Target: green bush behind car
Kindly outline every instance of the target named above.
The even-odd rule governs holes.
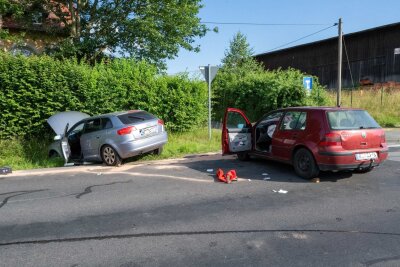
[[[57,112],[69,110],[81,111],[93,115],[123,110],[140,109],[146,110],[163,119],[168,130],[175,131],[186,131],[201,125],[207,119],[207,91],[206,84],[199,80],[190,80],[186,75],[174,76],[167,76],[159,74],[155,66],[145,62],[125,59],[118,59],[92,66],[72,60],[59,61],[47,56],[33,56],[29,57],[17,56],[0,52],[0,139],[30,135],[36,136],[46,132],[46,119]]]

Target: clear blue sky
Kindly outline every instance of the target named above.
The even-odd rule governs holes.
[[[310,26],[260,26],[238,25],[206,25],[210,28],[218,26],[220,32],[216,33],[211,31],[203,38],[198,39],[196,43],[200,45],[202,51],[198,53],[181,50],[178,56],[173,60],[167,61],[168,68],[167,73],[172,74],[187,71],[194,76],[198,71],[199,66],[210,64],[219,65],[226,49],[229,47],[229,43],[236,32],[240,31],[245,34],[249,43],[253,49],[255,54],[259,54],[332,25],[341,17],[343,21],[343,30],[344,34],[393,23],[400,22],[400,0],[316,0],[203,0],[203,7],[198,15],[202,21],[259,23],[276,24],[325,24]],[[338,31],[336,26],[327,30],[293,44],[288,47],[336,36]]]

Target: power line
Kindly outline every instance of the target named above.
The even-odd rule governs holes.
[[[278,49],[289,45],[304,39],[319,33],[323,31],[327,30],[333,27],[337,26],[337,23],[334,24],[328,27],[322,29],[318,31],[305,36],[297,39],[293,41],[289,42],[274,48],[263,53],[267,53]]]
[[[206,21],[202,21],[201,23],[205,24],[224,25],[240,25],[259,26],[314,26],[329,25],[331,24],[309,23],[262,23],[242,22],[226,22]]]

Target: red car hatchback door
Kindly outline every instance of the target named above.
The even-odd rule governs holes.
[[[252,149],[252,126],[250,122],[246,116],[243,111],[233,108],[228,108],[225,113],[223,122],[222,135],[222,149],[223,155],[228,154],[249,151]]]
[[[362,110],[339,110],[337,111],[327,111],[327,117],[331,130],[335,130],[340,137],[341,141],[341,145],[344,150],[352,150],[375,149],[381,149],[382,139],[384,139],[384,132],[366,111]]]

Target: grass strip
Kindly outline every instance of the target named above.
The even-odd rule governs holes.
[[[48,146],[52,141],[47,138],[27,138],[24,139],[0,140],[0,167],[4,166],[8,166],[15,170],[22,170],[53,167],[63,166],[64,160],[57,158],[48,158]],[[151,154],[133,158],[128,160],[129,161],[151,160],[173,158],[180,157],[189,154],[194,154],[211,152],[215,152],[221,150],[221,130],[213,129],[211,141],[208,139],[208,128],[201,128],[182,133],[169,133],[169,138],[168,142],[164,147],[163,153],[159,156]]]

